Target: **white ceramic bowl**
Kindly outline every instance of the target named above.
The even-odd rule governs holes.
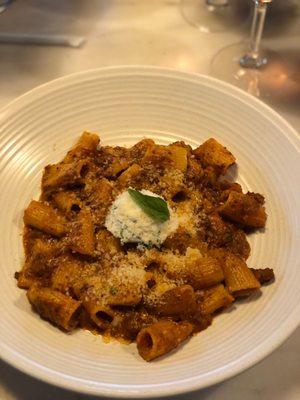
[[[4,359],[23,371],[53,384],[82,392],[119,397],[146,397],[176,394],[205,387],[237,374],[260,360],[282,343],[296,327],[300,319],[299,212],[299,139],[293,129],[277,114],[258,100],[224,83],[208,77],[149,67],[119,67],[89,71],[61,78],[33,90],[8,105],[0,114],[0,221],[1,278],[0,282],[1,354]],[[214,137],[231,149],[238,161],[238,179],[246,189],[263,193],[266,197],[268,218],[266,231],[251,236],[252,253],[249,262],[252,267],[274,267],[277,282],[262,289],[262,296],[241,302],[231,311],[218,316],[211,327],[189,341],[176,351],[152,363],[146,363],[138,356],[135,345],[105,344],[100,337],[81,331],[66,335],[40,318],[31,310],[23,291],[17,288],[13,275],[20,267],[22,260],[22,212],[32,197],[38,195],[42,169],[47,164],[59,160],[83,130],[99,132],[104,144],[131,145],[145,135],[163,144],[181,139],[195,146],[209,137]]]

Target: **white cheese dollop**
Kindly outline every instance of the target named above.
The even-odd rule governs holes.
[[[164,222],[157,222],[147,215],[132,198],[128,192],[129,191],[124,191],[114,201],[106,217],[105,226],[115,237],[120,238],[122,244],[127,243],[136,243],[147,246],[155,246],[159,247],[166,239],[171,234],[176,231],[178,224],[178,220],[176,215],[169,206],[170,219]],[[141,190],[141,193],[151,196],[163,198],[147,190]]]

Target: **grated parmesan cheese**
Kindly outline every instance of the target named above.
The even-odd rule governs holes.
[[[90,301],[107,306],[118,305],[133,305],[137,304],[141,301],[143,293],[148,289],[147,282],[149,274],[145,271],[146,263],[145,257],[129,251],[127,254],[122,254],[110,255],[107,259],[103,260],[101,274],[89,277],[83,281],[83,286],[87,286],[84,292],[85,296],[84,301]]]

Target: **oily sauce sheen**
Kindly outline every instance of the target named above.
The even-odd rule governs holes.
[[[138,352],[147,361],[166,353],[192,334],[208,327],[216,313],[232,304],[238,297],[250,295],[275,277],[271,269],[252,270],[245,264],[251,250],[245,234],[265,226],[266,216],[263,195],[243,192],[239,184],[225,179],[226,172],[235,162],[234,155],[214,139],[210,139],[195,149],[181,141],[167,146],[157,145],[152,139],[143,139],[131,148],[102,146],[97,135],[85,132],[61,162],[46,167],[43,174],[40,199],[30,203],[24,214],[24,240],[25,262],[21,271],[16,274],[19,287],[27,290],[27,296],[35,311],[65,331],[80,327],[105,336],[129,342],[137,341]],[[150,192],[164,199],[176,220],[176,226],[161,243],[124,243],[106,228],[105,221],[115,200],[129,188]]]

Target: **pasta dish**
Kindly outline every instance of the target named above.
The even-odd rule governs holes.
[[[27,298],[39,315],[65,331],[81,328],[129,343],[136,342],[138,351],[144,360],[150,361],[171,351],[190,336],[207,328],[216,314],[240,298],[260,290],[261,285],[275,279],[272,269],[252,269],[245,263],[251,251],[246,236],[248,232],[265,227],[266,217],[263,195],[256,193],[243,193],[240,184],[225,179],[225,174],[235,162],[235,156],[212,137],[195,149],[181,141],[165,146],[156,144],[150,139],[144,139],[129,148],[100,145],[100,139],[96,134],[85,132],[60,163],[46,166],[42,178],[40,199],[31,201],[24,213],[24,240],[25,260],[22,270],[15,274],[19,287],[27,290]]]

